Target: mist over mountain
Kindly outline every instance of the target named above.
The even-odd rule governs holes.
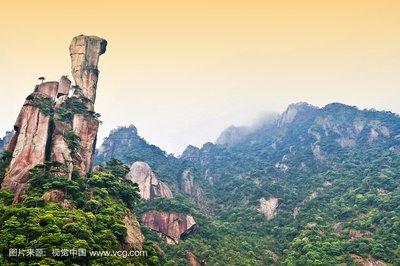
[[[400,115],[388,111],[364,110],[337,102],[320,107],[304,102],[290,104],[282,114],[265,113],[246,126],[231,126],[222,131],[219,137],[198,147],[189,144],[180,156],[169,154],[141,137],[135,125],[121,126],[114,129],[96,150],[101,115],[95,111],[99,73],[98,64],[108,45],[105,39],[90,35],[78,35],[72,39],[69,48],[73,81],[63,74],[58,81],[46,81],[42,76],[24,102],[12,128],[0,141],[0,265],[222,265],[360,265],[371,266],[400,265]],[[211,124],[204,123],[196,129],[198,134]],[[164,134],[162,124],[157,124],[158,130]]]
[[[398,246],[400,229],[396,221],[400,221],[399,197],[400,151],[400,117],[395,113],[361,109],[336,102],[319,108],[306,103],[291,104],[281,115],[271,114],[253,126],[229,127],[223,131],[215,143],[206,143],[200,148],[189,145],[179,158],[168,156],[158,148],[145,142],[133,126],[119,128],[112,132],[97,152],[96,162],[103,163],[114,156],[126,162],[145,161],[149,163],[157,175],[168,184],[174,195],[173,199],[151,202],[138,208],[165,210],[185,210],[193,214],[199,227],[193,234],[176,246],[165,246],[165,251],[171,258],[187,249],[212,265],[219,263],[255,264],[328,265],[347,263],[382,265],[399,262]],[[131,139],[125,139],[125,134],[130,134]]]

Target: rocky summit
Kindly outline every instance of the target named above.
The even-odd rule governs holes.
[[[71,82],[66,76],[62,76],[59,82],[53,81],[36,85],[33,92],[27,97],[14,126],[14,134],[5,149],[13,155],[2,184],[2,189],[10,189],[15,193],[14,202],[19,202],[27,187],[31,169],[37,165],[49,161],[60,163],[64,167],[59,169],[71,179],[73,171],[77,171],[81,176],[90,172],[92,165],[99,122],[98,117],[94,110],[94,105],[99,72],[97,67],[100,55],[106,51],[107,41],[98,37],[81,35],[73,38],[70,47],[72,73],[76,85],[71,88]]]

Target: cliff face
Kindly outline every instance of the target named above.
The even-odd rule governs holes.
[[[126,175],[126,179],[138,184],[139,189],[139,193],[142,198],[148,200],[154,199],[156,197],[172,198],[173,196],[171,191],[167,185],[157,179],[156,175],[153,172],[148,164],[144,162],[136,162],[131,165],[130,172]]]
[[[107,42],[99,37],[81,35],[74,38],[70,47],[72,67],[72,72],[77,86],[72,97],[68,97],[71,87],[71,82],[66,76],[62,76],[60,82],[46,82],[36,86],[33,93],[27,97],[14,126],[15,133],[9,142],[6,149],[12,153],[12,159],[2,185],[2,189],[10,189],[15,193],[14,202],[19,202],[26,189],[29,178],[29,172],[35,165],[42,164],[46,161],[58,162],[65,166],[61,174],[66,174],[70,179],[74,168],[83,176],[91,170],[99,122],[98,117],[94,111],[94,105],[98,75],[97,65],[100,55],[105,52]]]
[[[183,214],[162,212],[160,211],[150,211],[143,214],[141,218],[144,224],[151,229],[159,232],[167,238],[167,241],[172,244],[176,243],[177,244],[182,237],[190,233],[198,227],[195,221],[192,216]]]
[[[277,212],[278,204],[278,199],[273,197],[267,200],[264,198],[262,198],[258,201],[260,202],[260,206],[258,210],[261,213],[268,219],[266,220],[272,220],[275,216]]]
[[[123,216],[123,221],[124,225],[127,230],[127,234],[125,238],[125,243],[124,248],[128,250],[132,250],[133,249],[137,250],[141,250],[145,239],[140,229],[140,225],[136,218],[132,213],[128,212]]]

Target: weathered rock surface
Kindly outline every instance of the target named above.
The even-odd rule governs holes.
[[[369,231],[361,231],[353,229],[350,229],[349,232],[349,236],[351,240],[354,240],[360,238],[371,238],[373,237],[373,233]]]
[[[124,248],[127,250],[131,250],[133,249],[138,250],[142,250],[143,243],[145,239],[140,229],[140,225],[136,218],[132,213],[129,212],[124,215],[123,220],[124,225],[127,230],[127,235],[125,238],[125,244]]]
[[[342,231],[344,226],[343,223],[339,222],[337,222],[332,225],[332,230],[335,235],[340,235]]]
[[[98,68],[97,70],[100,55],[106,52],[107,41],[101,38],[94,36],[90,36],[80,35],[73,38],[70,47],[71,64],[72,74],[77,85],[82,91],[83,95],[94,103],[96,98],[96,92],[98,77]]]
[[[126,179],[138,184],[139,189],[139,193],[142,198],[148,200],[154,199],[156,197],[172,198],[173,196],[171,191],[167,185],[157,179],[156,175],[153,172],[148,164],[144,162],[136,162],[131,165],[130,172],[126,175]]]
[[[53,81],[51,82],[45,82],[35,87],[34,93],[39,93],[44,95],[45,96],[49,97],[53,100],[55,100],[57,96],[58,92],[58,82]]]
[[[195,191],[194,184],[194,176],[191,171],[190,169],[185,169],[182,173],[181,184],[181,188],[184,193],[191,196],[192,195],[194,194],[194,189]]]
[[[260,201],[260,205],[258,209],[257,210],[264,215],[267,219],[268,220],[270,220],[274,218],[277,212],[278,204],[278,199],[274,197],[272,197],[268,199],[262,198],[258,201]]]
[[[75,96],[79,98],[88,99],[86,106],[88,110],[93,111],[94,109],[93,105],[95,101],[96,97],[97,84],[99,71],[97,69],[100,55],[106,52],[107,41],[101,38],[94,36],[79,35],[79,36],[73,38],[70,47],[71,64],[72,74],[76,83],[79,88],[79,91],[75,91]],[[73,130],[80,139],[81,141],[81,146],[76,157],[78,167],[81,175],[83,175],[90,172],[92,165],[97,137],[97,133],[99,125],[99,121],[92,116],[78,114],[74,116],[73,123]]]
[[[198,259],[191,251],[187,250],[185,251],[185,255],[187,259],[190,266],[198,266],[207,265],[205,261],[203,260],[198,260]]]
[[[188,168],[184,169],[181,175],[180,184],[180,188],[182,192],[189,196],[192,201],[202,210],[203,210],[205,214],[210,214],[212,210],[209,203],[205,197],[204,192],[201,186],[195,180],[195,175],[192,169]]]
[[[70,47],[73,77],[80,88],[76,93],[75,100],[85,104],[86,110],[75,106],[79,111],[72,108],[68,110],[61,108],[68,102],[71,82],[66,76],[62,76],[60,82],[45,82],[35,86],[34,92],[27,97],[14,126],[15,133],[12,138],[8,141],[7,150],[12,153],[12,158],[2,185],[2,189],[11,189],[14,193],[14,203],[19,202],[26,189],[29,178],[29,172],[33,167],[46,161],[58,162],[65,165],[66,171],[60,174],[66,174],[70,180],[75,165],[82,176],[91,170],[99,122],[93,114],[98,72],[97,68],[99,57],[105,51],[107,42],[99,37],[81,35],[74,38]],[[77,151],[72,152],[65,137],[66,133],[73,130],[80,141]],[[5,142],[3,139],[0,144],[2,148]],[[61,110],[63,115],[58,114]]]
[[[354,254],[350,256],[353,258],[351,259],[353,259],[357,266],[387,266],[388,264],[382,261],[378,260],[375,259],[370,256],[368,258],[364,258]]]
[[[80,138],[80,149],[78,149],[76,156],[76,163],[79,169],[81,176],[90,172],[93,164],[93,160],[97,138],[97,134],[99,126],[99,121],[92,117],[79,114],[74,116],[73,123],[73,130],[76,135]]]
[[[47,201],[52,202],[61,203],[61,205],[65,208],[66,208],[70,207],[71,203],[66,199],[64,194],[61,190],[53,189],[55,190],[47,191],[47,192],[43,194],[42,199]]]
[[[71,82],[68,78],[67,76],[62,76],[59,83],[58,93],[57,96],[58,98],[62,96],[67,95],[68,97],[71,87]]]
[[[196,229],[197,225],[193,217],[189,215],[176,213],[172,213],[157,211],[150,211],[143,214],[141,218],[144,224],[149,228],[155,231],[159,232],[164,236],[171,241],[168,243],[178,243],[182,237],[190,233]]]
[[[15,133],[7,149],[14,155],[10,163],[8,172],[7,172],[2,185],[2,189],[11,189],[14,193],[14,203],[19,202],[27,187],[27,183],[29,176],[29,170],[33,168],[35,165],[44,163],[46,156],[46,148],[48,144],[49,134],[50,117],[45,115],[37,107],[26,105],[21,110],[14,127]]]

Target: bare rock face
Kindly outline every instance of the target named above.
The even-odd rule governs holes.
[[[96,143],[97,139],[97,134],[99,126],[99,122],[94,118],[78,114],[74,116],[73,123],[73,130],[76,135],[80,138],[80,148],[77,152],[76,158],[76,162],[79,169],[81,175],[89,173],[92,167],[95,148]]]
[[[203,260],[199,260],[191,251],[187,250],[185,252],[186,259],[187,259],[190,266],[198,266],[207,265],[205,261]]]
[[[295,207],[292,211],[292,215],[294,219],[296,219],[300,212],[300,207]]]
[[[156,197],[172,198],[173,196],[171,191],[167,185],[157,179],[155,175],[148,164],[144,162],[136,162],[132,164],[130,171],[125,178],[139,185],[139,193],[142,198],[148,200],[154,199]]]
[[[73,38],[69,50],[70,50],[72,74],[76,83],[82,91],[83,95],[94,103],[95,102],[98,77],[98,68],[97,70],[100,55],[106,52],[107,41],[101,38],[94,36],[90,36],[80,35]]]
[[[335,235],[340,235],[342,231],[344,226],[343,223],[339,222],[337,222],[332,225],[332,230]]]
[[[125,244],[124,248],[127,250],[131,250],[133,249],[138,250],[142,250],[143,243],[145,239],[140,229],[140,227],[139,223],[136,218],[132,213],[129,212],[124,215],[123,220],[124,225],[127,230],[127,235],[125,238]]]
[[[201,188],[197,182],[195,182],[195,175],[191,169],[187,168],[182,172],[180,182],[180,188],[182,192],[189,196],[192,201],[202,210],[207,214],[211,214],[211,208],[208,201],[205,198],[203,189]]]
[[[194,191],[194,177],[191,172],[190,169],[185,169],[182,174],[181,184],[181,188],[184,193],[188,195],[193,195]]]
[[[143,214],[141,218],[145,225],[149,228],[155,231],[159,232],[164,236],[171,241],[168,243],[173,243],[177,244],[182,237],[190,233],[198,227],[193,217],[189,215],[174,213],[170,213],[158,211],[150,211]]]
[[[370,256],[368,258],[364,258],[354,254],[350,256],[352,257],[352,258],[356,264],[356,265],[361,266],[387,266],[388,264],[382,261],[378,260],[375,259]]]
[[[42,199],[46,201],[52,202],[61,203],[61,206],[65,208],[69,208],[71,204],[69,200],[65,199],[65,196],[63,192],[59,190],[55,189],[54,189],[43,194]]]
[[[373,233],[369,231],[361,231],[353,229],[350,229],[349,232],[349,236],[351,240],[354,240],[360,238],[371,238],[373,237]]]
[[[72,74],[79,91],[75,91],[75,97],[85,100],[87,109],[93,112],[96,96],[97,84],[99,71],[97,69],[100,55],[106,52],[107,41],[101,38],[94,36],[79,35],[79,36],[73,38],[70,47],[71,64]],[[97,133],[99,125],[98,120],[91,116],[79,114],[74,116],[73,123],[73,130],[80,139],[81,141],[81,147],[76,157],[78,167],[81,175],[83,175],[90,172],[93,163],[93,159],[97,137]]]
[[[54,82],[46,82],[36,86],[34,91],[35,93],[39,93],[51,98],[51,99],[55,100],[57,96],[58,92],[58,82],[52,81]]]
[[[58,98],[65,95],[68,95],[70,91],[71,85],[71,81],[69,80],[67,76],[62,76],[59,83],[58,93],[57,96]]]
[[[81,106],[73,108],[66,106],[69,100],[71,82],[66,76],[62,76],[60,82],[46,82],[35,86],[34,92],[27,97],[14,126],[15,135],[8,141],[7,150],[12,153],[12,158],[2,185],[2,189],[11,189],[14,193],[14,203],[19,202],[26,189],[29,178],[29,172],[33,167],[46,161],[58,162],[65,165],[66,171],[59,174],[66,175],[70,179],[75,166],[83,176],[91,171],[99,122],[93,111],[97,85],[98,72],[97,68],[99,56],[105,52],[107,41],[98,37],[81,35],[74,38],[71,44],[70,49],[72,64],[72,73],[79,88],[76,92],[74,102]],[[66,137],[68,132],[74,132],[78,141],[79,149],[72,151]]]
[[[47,200],[45,201],[57,202],[59,203],[63,201],[64,199],[64,193],[62,191],[58,190],[52,190],[43,194],[42,199]]]
[[[278,201],[279,202],[277,198],[272,197],[268,199],[262,198],[258,201],[260,201],[260,206],[258,209],[259,212],[263,214],[268,219],[266,220],[270,220],[274,218],[277,212],[278,205]]]
[[[27,187],[27,183],[29,176],[29,170],[33,168],[35,165],[44,163],[46,156],[46,148],[48,144],[49,134],[50,117],[43,114],[39,108],[31,105],[25,105],[22,109],[18,117],[14,127],[15,133],[7,148],[13,155],[12,159],[2,185],[2,189],[9,189],[14,192],[14,203],[19,202]]]

